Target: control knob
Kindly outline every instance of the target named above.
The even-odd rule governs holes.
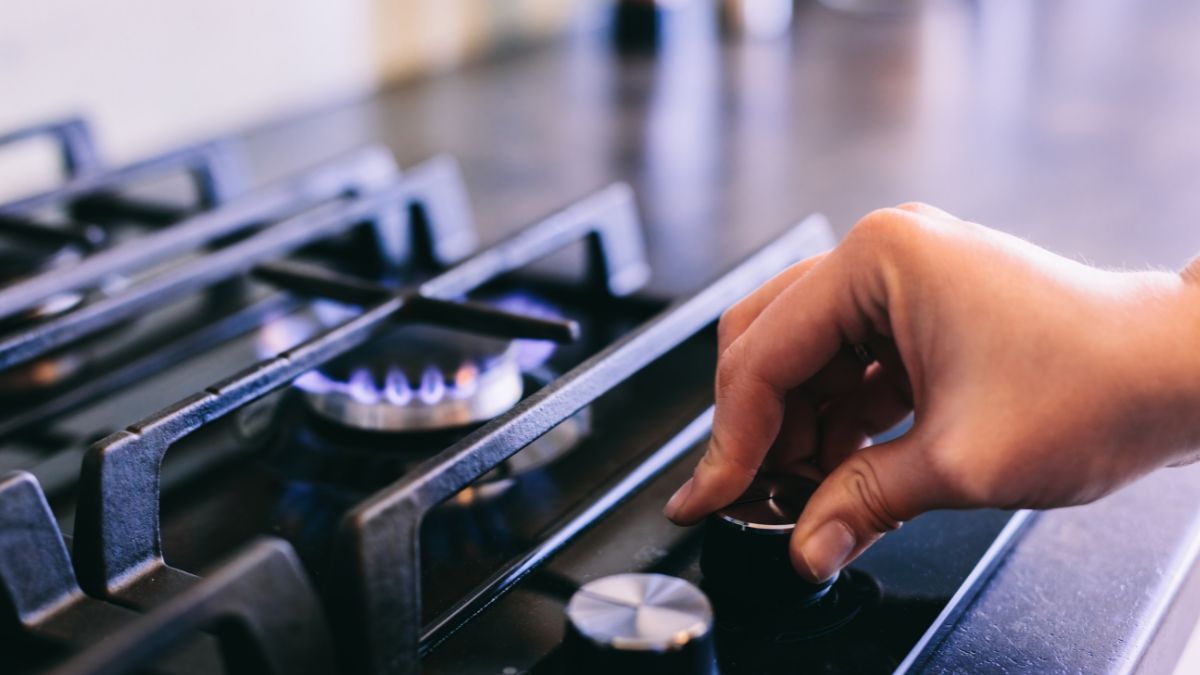
[[[795,523],[817,486],[817,482],[798,476],[764,473],[758,475],[745,493],[731,504],[711,515],[706,522],[700,563],[705,588],[719,605],[727,603],[747,607],[784,606],[804,606],[817,602],[828,592],[838,575],[820,584],[809,583],[796,572],[790,561],[789,544]]]
[[[638,675],[715,675],[717,671],[713,634],[713,613],[708,599],[702,591],[687,581],[666,575],[626,573],[605,577],[587,583],[574,593],[567,607],[567,633],[564,645],[568,673]]]

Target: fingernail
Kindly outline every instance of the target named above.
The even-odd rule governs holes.
[[[828,580],[844,565],[856,546],[854,535],[846,525],[838,520],[832,520],[820,526],[800,547],[800,556],[809,576],[809,581],[819,583]]]
[[[690,496],[693,486],[693,479],[689,479],[677,490],[669,500],[664,508],[664,514],[668,519],[675,520]]]

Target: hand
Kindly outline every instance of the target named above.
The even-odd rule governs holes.
[[[791,542],[792,564],[810,581],[826,580],[888,531],[929,509],[978,507],[1045,508],[1088,502],[1159,466],[1183,460],[1200,439],[1200,285],[1191,273],[1105,271],[1059,257],[1019,239],[960,219],[927,205],[913,204],[869,213],[831,253],[796,264],[730,309],[720,320],[715,422],[710,445],[691,477],[664,509],[674,522],[689,525],[738,498],[761,467],[824,477],[798,522]],[[912,429],[895,441],[868,447],[868,438],[894,425],[914,412]],[[866,345],[876,360],[867,366],[848,347]]]

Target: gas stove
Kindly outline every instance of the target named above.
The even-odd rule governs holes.
[[[492,247],[480,248],[459,167],[445,156],[402,171],[383,148],[367,148],[265,186],[247,187],[233,143],[205,143],[116,168],[102,162],[85,121],[70,118],[0,136],[2,146],[38,138],[54,143],[65,170],[60,186],[0,205],[0,514],[0,639],[5,673],[566,673],[626,671],[640,673],[894,672],[914,669],[948,631],[1028,519],[1025,513],[990,511],[929,513],[888,536],[830,584],[806,586],[786,566],[786,536],[812,485],[784,476],[763,476],[743,499],[695,529],[674,528],[661,515],[661,507],[701,454],[711,423],[716,321],[724,309],[793,262],[834,245],[824,219],[812,215],[689,298],[660,298],[642,290],[650,274],[633,193],[621,184],[587,195]],[[577,254],[578,275],[565,276],[540,264],[549,257]]]

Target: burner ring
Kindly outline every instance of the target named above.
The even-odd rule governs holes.
[[[494,418],[518,403],[524,392],[524,380],[515,342],[476,335],[430,325],[405,325],[295,380],[310,408],[327,420],[359,430],[378,432],[417,432],[462,427]]]
[[[95,360],[102,343],[95,337],[89,337],[65,347],[0,371],[0,399],[11,402],[31,393],[40,394],[78,375]],[[28,245],[17,239],[0,239],[0,287],[17,284],[40,275],[53,274],[56,270],[77,264],[85,258],[87,251],[82,245],[69,243],[58,245]],[[33,306],[0,319],[0,333],[7,335],[30,329],[77,309],[93,299],[110,295],[124,288],[127,281],[124,277],[112,277],[101,281],[97,286],[88,289],[65,291],[48,296]]]
[[[554,350],[553,344],[540,340],[495,338],[429,324],[403,324],[396,326],[351,351],[294,379],[293,386],[308,409],[323,421],[344,429],[374,433],[423,433],[464,428],[493,419],[513,407],[525,395],[527,374],[543,365]],[[258,355],[268,357],[292,348],[326,328],[340,324],[358,314],[357,308],[319,300],[304,310],[269,321],[259,334]],[[558,312],[530,300],[523,300],[522,313],[557,316]],[[514,302],[511,295],[495,301],[499,305]]]
[[[351,376],[347,387],[321,391],[321,386],[307,387],[301,382],[305,400],[310,408],[327,419],[358,429],[377,431],[425,431],[464,426],[493,418],[503,413],[519,401],[524,390],[522,374],[515,359],[507,358],[481,371],[475,377],[475,390],[471,395],[459,396],[444,394],[436,398],[421,395],[435,387],[422,387],[423,391],[414,392],[409,388],[398,386],[394,375],[388,377],[380,390],[367,370],[358,370]],[[443,377],[440,373],[428,371],[422,379],[423,384]]]
[[[0,285],[14,284],[43,273],[50,273],[59,268],[76,264],[84,258],[83,249],[72,245],[66,245],[51,251],[22,247],[10,242],[0,242]],[[52,295],[26,310],[0,320],[0,330],[6,332],[26,327],[39,321],[61,315],[81,305],[86,297],[82,291],[69,291]]]

